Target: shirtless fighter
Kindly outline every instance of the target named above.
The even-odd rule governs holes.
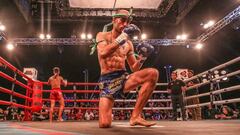
[[[98,58],[101,70],[100,84],[99,87],[101,89],[99,105],[99,128],[107,128],[111,127],[112,117],[112,108],[114,103],[114,99],[118,98],[123,97],[124,93],[130,92],[139,86],[141,86],[137,100],[133,111],[130,120],[130,126],[139,125],[149,127],[154,125],[157,123],[145,121],[141,116],[143,108],[147,102],[151,95],[155,87],[158,80],[159,75],[158,70],[152,68],[148,68],[140,70],[143,63],[146,59],[154,50],[153,46],[147,43],[141,43],[138,45],[136,50],[139,56],[135,58],[134,51],[133,43],[129,40],[136,32],[140,32],[140,30],[135,24],[130,24],[131,16],[127,10],[118,10],[113,17],[112,21],[113,25],[113,29],[109,32],[99,32],[97,35],[97,42]],[[131,74],[127,74],[126,69],[125,63],[126,59],[130,68],[133,73]]]
[[[64,100],[61,90],[61,84],[63,84],[66,88],[67,84],[67,80],[64,80],[62,76],[60,76],[60,68],[56,67],[53,68],[53,73],[54,75],[49,78],[48,83],[50,86],[51,84],[51,90],[52,88],[50,95],[51,104],[50,113],[49,118],[50,116],[50,122],[52,122],[52,117],[53,117],[52,115],[54,110],[55,104],[56,99],[58,102],[59,100],[60,105],[58,117],[58,121],[63,121],[62,117],[62,113],[64,106]]]

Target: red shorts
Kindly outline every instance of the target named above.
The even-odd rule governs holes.
[[[63,96],[60,88],[55,88],[51,90],[50,97],[51,100],[60,100]]]

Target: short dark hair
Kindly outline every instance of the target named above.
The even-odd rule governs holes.
[[[170,74],[174,74],[177,75],[177,72],[173,72]]]
[[[56,72],[60,72],[60,68],[58,67],[54,67],[53,70],[54,74]]]
[[[194,71],[192,70],[189,70],[187,71],[191,73],[194,74]]]
[[[122,9],[118,9],[120,10],[115,11],[117,12],[111,17],[116,18],[120,18],[124,17],[125,18],[129,18],[130,14],[129,11]]]

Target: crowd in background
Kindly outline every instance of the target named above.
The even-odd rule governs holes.
[[[185,108],[187,120],[215,119],[240,119],[239,109],[240,110],[239,104],[235,103],[231,104],[214,106],[212,105],[205,106],[200,108],[200,119],[195,119],[194,113],[194,109],[190,108]],[[171,98],[171,94],[167,93],[154,93],[151,98],[157,100],[162,99],[166,101],[150,101],[146,104],[147,110],[142,111],[142,117],[148,120],[172,120],[173,116],[173,112],[170,108],[172,108],[172,103]],[[98,120],[98,110],[95,108],[98,108],[98,102],[65,102],[65,107],[71,107],[74,109],[65,109],[62,114],[63,120]],[[114,108],[121,108],[119,109],[114,109],[112,116],[113,120],[129,120],[132,112],[132,110],[127,108],[133,108],[136,102],[123,101],[125,102],[115,102]],[[4,108],[0,108],[0,121],[12,120],[21,121],[25,120],[25,114],[24,110],[13,106],[9,106]],[[50,102],[45,102],[41,111],[39,112],[35,112],[31,114],[31,118],[33,121],[44,120],[49,120],[49,112]],[[98,94],[85,94],[79,95],[74,97],[73,94],[64,94],[64,100],[85,99],[98,99]],[[127,95],[128,99],[137,99],[136,94],[131,93]],[[185,94],[188,96],[194,95],[199,93],[196,88],[195,91],[197,93],[192,93],[186,92]],[[200,82],[192,82],[186,84],[187,88]],[[56,120],[58,116],[58,112],[54,110],[53,117]],[[190,105],[193,103],[186,101],[184,101],[186,105]],[[92,108],[90,109],[77,109],[79,108]],[[189,78],[194,75],[192,71],[191,71],[192,75],[190,77],[188,73]],[[161,108],[167,108],[169,109],[159,109]],[[199,101],[194,104],[199,104]],[[12,101],[16,103],[16,100]],[[179,116],[181,116],[180,113],[179,111]]]
[[[225,105],[224,105],[218,109],[209,105],[210,106],[203,107],[201,108],[202,112],[202,119],[240,119],[239,110],[239,108],[235,108],[230,105],[229,106]],[[62,116],[65,121],[70,120],[98,120],[98,110],[90,109],[87,110],[83,109],[73,109],[67,110],[65,109]],[[24,110],[22,109],[17,108],[17,107],[10,106],[4,109],[0,107],[0,121],[12,120],[19,121],[23,121],[25,118]],[[151,109],[147,110],[144,110],[142,114],[143,117],[148,120],[171,120],[172,116],[173,115],[171,110],[158,110]],[[120,110],[113,110],[113,120],[129,120],[132,110],[122,109],[118,109]],[[36,112],[32,114],[32,120],[35,121],[47,120],[49,119],[48,108],[45,104],[40,112]],[[146,107],[166,107],[171,106],[171,104],[167,102],[149,102]],[[134,106],[134,102],[128,102],[130,103],[122,102],[116,102],[115,105],[116,108],[123,108],[132,107]],[[186,110],[188,120],[192,120],[192,116],[191,111]],[[53,117],[56,121],[59,113],[56,111],[53,113]],[[88,104],[90,105],[85,105],[88,107],[93,107],[92,104]],[[97,103],[93,105],[97,105]]]

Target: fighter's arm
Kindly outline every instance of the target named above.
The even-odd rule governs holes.
[[[134,52],[134,48],[132,42],[129,41],[128,43],[130,47],[130,48],[127,54],[127,61],[132,72],[134,72],[140,70],[141,66],[142,68],[143,63],[139,62],[141,61],[141,57],[136,58]]]
[[[118,43],[113,41],[112,43],[108,43],[106,37],[105,33],[106,34],[107,33],[101,32],[100,31],[97,35],[96,39],[98,43],[97,47],[98,53],[100,56],[101,57],[105,58],[112,54],[114,52],[119,48],[119,44]]]
[[[60,76],[60,78],[61,84],[65,86],[66,88],[67,84],[67,80],[64,80],[62,76]]]
[[[51,82],[52,78],[51,76],[48,80],[48,85],[51,85]]]
[[[128,62],[133,72],[134,71],[138,71],[142,66],[142,65],[149,55],[154,51],[154,47],[151,44],[142,42],[140,43],[136,46],[136,51],[138,54],[137,61],[135,57],[133,54],[131,55],[134,56],[134,57],[129,57],[128,60]],[[131,42],[129,43],[130,45],[132,50],[133,50],[133,46]]]
[[[106,42],[107,41],[106,36],[106,32],[99,32],[97,35],[96,39],[99,44],[98,44],[97,48],[99,53],[101,57],[107,57],[117,50],[119,47],[124,45],[133,34],[137,32],[138,32],[139,34],[140,30],[137,26],[133,24],[129,24],[129,25],[125,27],[120,35],[110,43]]]

